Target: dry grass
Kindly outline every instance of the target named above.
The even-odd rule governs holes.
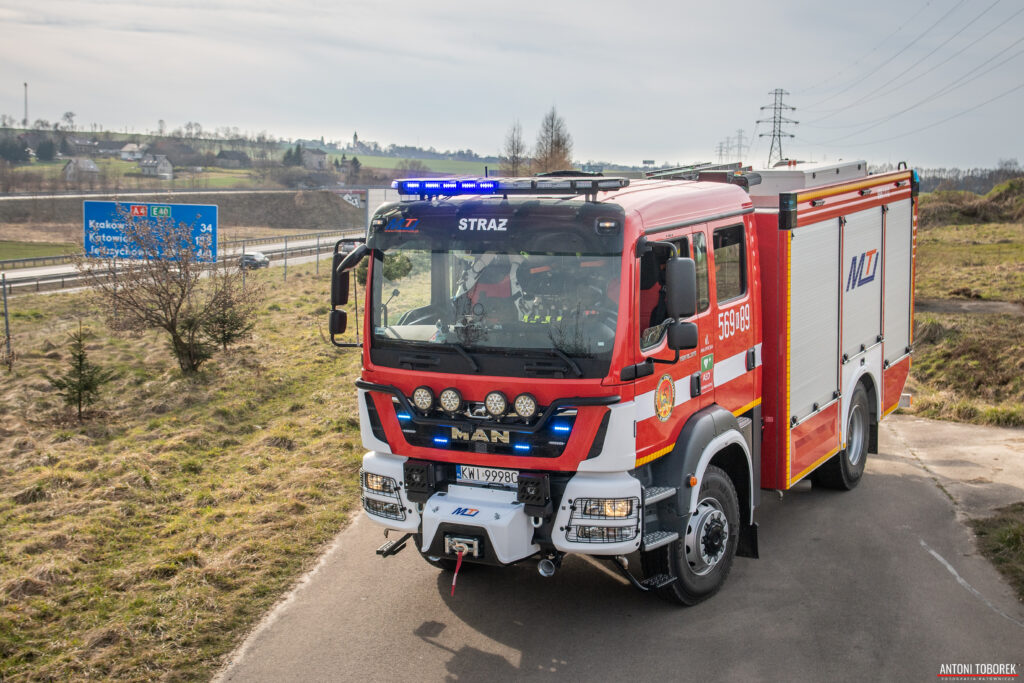
[[[955,421],[1006,426],[1024,426],[1024,318],[1010,315],[936,314],[918,313],[915,322],[915,354],[907,390],[914,394],[914,405],[910,412],[923,416]]]
[[[946,225],[924,228],[919,232],[916,286],[916,296],[924,298],[967,298],[1004,301],[1024,301],[1024,224],[1016,223]]]
[[[219,354],[198,377],[182,378],[161,337],[151,334],[132,339],[103,331],[82,295],[23,296],[11,299],[13,336],[18,357],[12,374],[4,373],[0,393],[0,681],[105,678],[132,680],[192,680],[206,677],[256,620],[315,558],[324,544],[342,528],[357,497],[356,475],[361,454],[352,381],[359,365],[357,354],[339,352],[324,341],[318,325],[326,319],[327,278],[314,279],[308,267],[291,269],[286,287],[277,268],[259,275],[276,281],[251,341],[226,354]],[[117,369],[119,376],[84,424],[75,422],[40,374],[62,371],[66,358],[63,340],[80,317],[98,334],[88,348],[91,361]]]
[[[977,534],[979,546],[983,553],[1005,577],[1015,589],[1020,599],[1024,601],[1024,503],[1018,503],[998,510],[995,516],[980,520],[972,520],[971,525]]]

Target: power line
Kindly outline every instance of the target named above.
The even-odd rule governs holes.
[[[972,78],[968,78],[975,72],[1013,47],[1024,41],[1024,37],[1022,37],[967,73],[930,95],[909,106],[902,109],[857,131],[832,139],[820,144],[829,144],[850,138],[872,129],[922,105],[930,102],[972,82],[981,76],[1024,54],[1024,50],[1019,51],[1002,61]]]
[[[886,142],[898,139],[924,131],[942,124],[983,107],[993,102],[1009,95],[1018,90],[1024,89],[1024,83],[1021,83],[1016,86],[974,106],[956,113],[936,122],[915,129],[915,130],[889,137],[866,142],[844,145],[844,147],[853,147],[864,146]],[[799,138],[803,142],[814,145],[823,146],[828,146],[830,143],[816,143]]]
[[[1019,15],[1024,12],[1024,6],[1015,13],[998,23],[986,32],[963,47],[937,63],[915,78],[919,80],[957,57],[965,51],[1007,24]],[[887,117],[883,116],[869,121],[862,121],[851,124],[843,124],[828,126],[815,125],[814,121],[823,120],[821,119],[801,123],[813,128],[832,129],[852,128],[869,123],[881,122]],[[897,90],[899,86],[887,91],[872,99],[885,96]],[[1005,52],[1006,48],[995,56]],[[943,88],[950,85],[946,84]]]
[[[781,126],[785,123],[797,124],[797,121],[782,116],[783,111],[796,111],[795,107],[783,103],[782,98],[790,93],[782,89],[777,88],[769,93],[774,96],[774,104],[762,106],[761,111],[772,109],[772,119],[760,119],[756,123],[772,123],[772,133],[761,133],[762,137],[771,136],[771,145],[766,166],[771,167],[773,158],[778,152],[778,158],[781,162],[783,157],[782,146],[782,137],[794,138],[793,134],[784,132]]]
[[[832,95],[809,106],[813,112],[813,108],[831,100],[848,91],[865,80],[895,59],[925,36],[963,4],[965,0],[959,0],[955,5],[914,39],[889,58],[865,74],[859,79]]]
[[[925,55],[908,66],[897,75],[867,93],[857,100],[847,105],[842,109],[838,109],[817,119],[813,119],[812,122],[822,121],[832,117],[840,112],[876,99],[870,97],[900,78],[927,59],[963,32],[1003,0],[995,0],[994,2],[955,32]]]

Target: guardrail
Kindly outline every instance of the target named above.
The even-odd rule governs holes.
[[[345,230],[323,231],[298,234],[285,234],[269,237],[254,238],[241,240],[232,240],[219,243],[218,250],[234,247],[246,247],[250,245],[266,244],[280,241],[284,238],[297,240],[321,237],[337,236],[341,237],[352,234],[353,230]],[[72,263],[77,254],[62,255],[0,260],[0,270],[12,270],[47,265],[60,265]]]

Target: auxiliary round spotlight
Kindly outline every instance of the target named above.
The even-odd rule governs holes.
[[[534,397],[527,393],[518,395],[514,402],[514,409],[519,418],[528,419],[534,416],[537,411],[537,403]]]
[[[413,403],[421,412],[427,412],[434,406],[434,395],[430,388],[425,386],[420,386],[414,390],[412,397]]]
[[[491,391],[485,398],[485,407],[488,413],[493,417],[497,418],[503,416],[507,411],[508,407],[508,403],[507,399],[503,393],[499,391]]]
[[[454,413],[458,411],[462,405],[462,396],[455,388],[447,388],[440,393],[439,400],[441,407],[445,412]]]

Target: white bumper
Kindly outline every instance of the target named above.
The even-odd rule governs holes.
[[[371,451],[363,456],[363,471],[391,478],[398,486],[397,491],[390,495],[378,493],[362,487],[363,508],[370,519],[386,528],[415,533],[419,530],[420,518],[416,505],[408,501],[404,484],[404,463],[408,458]],[[387,514],[379,514],[374,510],[387,511]]]
[[[503,564],[509,564],[537,553],[541,548],[532,542],[534,530],[529,517],[525,514],[523,504],[516,502],[516,491],[454,485],[449,485],[447,493],[437,492],[426,503],[423,510],[422,551],[426,552],[431,546],[441,524],[446,523],[479,528],[481,537],[486,534],[486,540],[493,552],[496,559]]]

